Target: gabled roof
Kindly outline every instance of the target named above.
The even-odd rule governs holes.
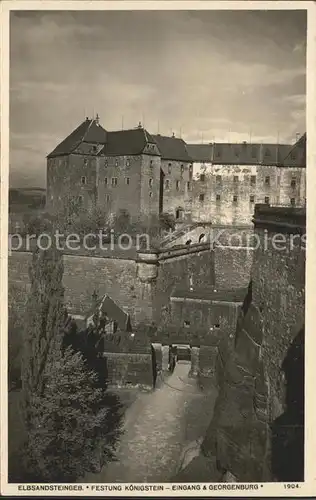
[[[228,165],[278,165],[282,164],[284,160],[290,152],[293,147],[293,145],[269,143],[248,143],[215,143],[207,145],[203,144],[188,144],[187,148],[194,161],[199,162],[212,162],[213,164]]]
[[[285,157],[282,162],[284,166],[306,166],[306,134],[305,132],[291,148],[289,152]]]
[[[103,152],[106,155],[138,155],[142,153],[147,144],[151,144],[155,146],[155,142],[153,138],[143,127],[138,127],[134,129],[115,131],[107,133],[107,141]],[[159,154],[155,147],[150,154]]]
[[[187,149],[188,153],[193,160],[197,162],[210,162],[212,157],[212,145],[210,144],[187,144]]]
[[[70,154],[72,152],[82,143],[99,144],[104,144],[106,141],[106,137],[107,133],[103,127],[99,125],[97,120],[88,118],[84,121],[55,148],[47,157],[50,158],[57,156]]]
[[[189,162],[193,161],[192,160],[187,151],[186,143],[180,138],[164,136],[158,134],[152,136],[157,144],[161,155],[162,159]]]
[[[95,314],[101,315],[105,315],[110,321],[115,321],[120,329],[123,331],[131,331],[130,318],[129,314],[119,307],[117,303],[106,294],[96,303],[95,307],[90,310],[86,317],[87,322],[92,321]]]

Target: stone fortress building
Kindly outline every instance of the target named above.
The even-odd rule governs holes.
[[[98,116],[93,119],[87,118],[47,156],[47,209],[52,212],[59,211],[63,204],[77,204],[88,210],[98,207],[107,214],[115,214],[122,210],[128,213],[133,220],[143,215],[157,215],[168,212],[178,221],[209,222],[220,225],[251,225],[255,204],[280,205],[301,207],[305,205],[306,177],[306,134],[300,137],[294,145],[245,143],[239,144],[218,143],[210,144],[186,144],[181,138],[150,134],[141,124],[131,130],[108,131],[101,127]]]

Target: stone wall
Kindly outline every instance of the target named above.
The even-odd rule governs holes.
[[[119,213],[120,209],[128,212],[131,217],[138,217],[140,213],[140,200],[141,170],[141,156],[119,156],[113,157],[99,157],[97,167],[97,206],[109,214],[115,214]],[[113,180],[111,179],[117,179],[117,183]]]
[[[192,199],[192,221],[202,221],[229,225],[250,224],[252,220],[255,206],[257,203],[284,204],[290,206],[292,202],[299,207],[304,206],[306,194],[306,168],[293,166],[281,167],[271,164],[250,165],[216,164],[216,159],[214,163],[206,163],[194,162],[194,169],[197,175],[193,182]]]
[[[255,229],[262,243],[255,252],[250,285],[237,323],[235,343],[220,343],[215,378],[218,384],[219,394],[215,405],[214,414],[202,446],[199,462],[204,474],[207,469],[209,481],[219,481],[228,472],[241,482],[282,481],[304,481],[304,317],[305,257],[304,242],[301,238],[305,232],[305,211],[257,206],[255,216]],[[182,474],[182,480],[192,481],[192,463]],[[283,250],[279,249],[282,235]],[[195,481],[203,480],[195,474]],[[268,244],[263,243],[268,233]],[[278,247],[274,246],[277,239]]]
[[[152,353],[108,353],[104,353],[107,364],[107,377],[110,385],[122,387],[123,386],[140,386],[145,388],[152,389],[154,385],[154,377],[152,357]]]
[[[161,160],[161,167],[164,174],[163,206],[163,211],[171,214],[176,217],[176,213],[177,209],[181,209],[183,212],[183,216],[186,211],[190,210],[192,195],[192,184],[191,163],[183,161],[165,160]]]
[[[91,156],[83,157],[83,155],[71,154],[72,155],[53,158],[48,158],[47,163],[47,187],[46,210],[52,213],[60,211],[62,204],[66,205],[70,202],[79,203],[79,196],[81,206],[88,210],[92,209],[95,205],[96,201],[97,185],[97,156]],[[83,176],[85,180],[83,184],[82,180]]]
[[[249,247],[228,246],[224,246],[215,246],[214,251],[215,272],[216,278],[216,286],[220,289],[229,289],[243,287],[247,286],[249,282],[254,252],[253,248]]]
[[[94,290],[100,296],[107,293],[124,309],[131,315],[132,324],[160,322],[162,308],[169,303],[169,298],[173,288],[177,283],[187,287],[189,276],[193,275],[197,284],[214,283],[214,269],[212,252],[206,246],[201,245],[197,248],[189,249],[185,248],[160,254],[159,259],[157,254],[139,254],[137,258],[128,258],[102,257],[92,257],[81,255],[64,255],[64,274],[63,281],[65,289],[65,301],[69,311],[74,314],[82,314],[90,308]],[[9,283],[20,284],[24,286],[29,283],[28,268],[31,261],[31,254],[27,252],[13,251],[9,259]]]

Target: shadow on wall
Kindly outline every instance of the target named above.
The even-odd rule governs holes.
[[[305,329],[303,327],[293,341],[289,348],[286,356],[283,362],[282,368],[285,374],[286,382],[286,411],[272,423],[272,472],[278,481],[304,481],[304,345]]]

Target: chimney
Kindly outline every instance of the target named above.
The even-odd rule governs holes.
[[[173,131],[172,136],[174,139],[175,137],[175,133]]]
[[[96,116],[95,121],[98,126],[99,124],[99,116],[97,112]]]
[[[297,143],[300,138],[301,135],[298,131],[296,134],[296,141]]]
[[[140,121],[137,128],[142,129],[143,127],[142,128],[142,124]]]

